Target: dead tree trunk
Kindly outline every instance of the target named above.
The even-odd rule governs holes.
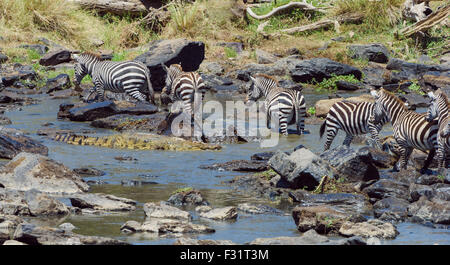
[[[161,1],[139,0],[65,0],[68,2],[76,3],[82,8],[95,10],[100,13],[110,13],[118,15],[130,14],[131,15],[139,15],[147,12],[150,7],[155,8],[161,7]]]

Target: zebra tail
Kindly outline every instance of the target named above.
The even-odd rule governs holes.
[[[326,124],[327,120],[325,118],[325,120],[322,124],[320,128],[320,138],[322,138],[326,128]]]
[[[296,122],[296,126],[300,126],[299,125],[301,119],[300,118],[300,108],[299,104],[295,104],[295,110],[296,114],[295,112]],[[296,102],[299,103],[301,102]]]
[[[153,104],[155,104],[154,95],[154,90],[151,83],[149,72],[148,68],[145,66],[147,71],[146,72],[146,77],[148,85],[148,88],[150,93],[149,97],[149,101]]]

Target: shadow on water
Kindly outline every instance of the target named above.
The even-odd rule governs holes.
[[[21,111],[11,111],[4,114],[14,123],[7,126],[25,131],[31,137],[40,141],[49,148],[49,157],[71,168],[92,167],[102,170],[107,174],[100,177],[88,177],[84,179],[98,181],[106,184],[91,186],[91,192],[102,192],[139,201],[135,212],[104,215],[70,216],[62,220],[42,221],[54,226],[67,221],[78,227],[74,232],[87,235],[105,236],[120,239],[135,244],[172,244],[175,239],[160,237],[150,234],[140,234],[128,235],[120,233],[120,226],[129,220],[143,221],[145,217],[141,206],[147,202],[166,201],[172,192],[182,187],[192,187],[201,191],[202,195],[210,202],[213,207],[232,206],[245,202],[258,202],[284,210],[288,215],[254,215],[240,214],[235,222],[218,222],[198,218],[193,209],[188,208],[193,215],[195,223],[203,223],[215,229],[215,233],[197,236],[198,239],[230,240],[236,243],[245,243],[261,237],[296,236],[300,235],[290,214],[291,207],[282,206],[270,201],[255,198],[244,192],[234,192],[224,182],[242,173],[198,169],[202,165],[239,159],[249,159],[252,154],[265,151],[290,150],[301,144],[318,153],[322,151],[323,144],[318,135],[319,125],[307,125],[306,129],[311,133],[300,136],[292,135],[281,137],[278,145],[270,148],[261,148],[259,143],[231,144],[227,145],[220,151],[189,152],[147,151],[112,149],[87,146],[76,146],[53,141],[35,133],[46,123],[52,123],[49,128],[77,130],[89,130],[100,135],[115,133],[110,130],[92,128],[86,123],[57,120],[56,115],[60,104],[71,100],[53,100],[43,99],[39,104],[23,107]],[[450,244],[449,230],[433,229],[419,225],[406,223],[397,225],[401,234],[394,240],[383,242],[389,244]],[[136,186],[121,185],[122,181],[137,180],[147,181],[152,184]],[[328,97],[323,94],[306,95],[307,103]],[[345,138],[341,131],[334,141],[333,146],[339,146]],[[136,160],[130,161],[119,161],[114,158],[119,156],[130,156]],[[382,135],[389,134],[389,126],[383,129]],[[356,94],[343,94],[344,97]]]

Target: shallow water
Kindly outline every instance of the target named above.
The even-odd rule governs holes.
[[[6,126],[22,130],[31,137],[40,141],[49,148],[49,157],[71,168],[92,167],[105,171],[106,175],[99,177],[88,177],[84,180],[99,180],[107,184],[91,186],[91,192],[102,192],[136,200],[140,204],[135,212],[119,214],[83,216],[71,216],[64,219],[42,221],[50,225],[57,225],[64,222],[70,222],[78,228],[73,231],[82,234],[112,237],[135,244],[171,244],[177,239],[160,237],[150,234],[140,234],[128,235],[120,232],[120,226],[128,220],[144,221],[144,213],[141,207],[145,202],[155,202],[168,199],[171,193],[181,187],[192,187],[201,191],[202,195],[210,202],[212,207],[233,206],[245,202],[260,202],[284,210],[288,215],[252,215],[240,214],[237,220],[232,222],[221,222],[199,219],[192,208],[187,208],[192,214],[196,223],[204,223],[215,229],[215,233],[195,236],[199,239],[229,240],[242,244],[261,237],[296,236],[300,235],[290,214],[290,206],[280,205],[270,201],[256,198],[243,192],[236,192],[223,182],[229,180],[240,173],[199,169],[200,165],[222,162],[238,159],[249,159],[253,153],[276,150],[290,150],[301,144],[316,152],[321,152],[323,144],[318,135],[318,125],[305,125],[311,133],[300,136],[292,135],[281,138],[277,146],[262,149],[259,143],[234,144],[224,145],[222,151],[183,152],[122,150],[88,146],[78,146],[52,141],[45,137],[36,135],[37,130],[47,128],[41,125],[51,122],[50,128],[77,130],[87,129],[99,135],[115,133],[110,130],[92,128],[86,123],[57,120],[56,116],[60,103],[77,100],[71,99],[52,100],[44,99],[38,104],[23,107],[21,111],[11,111],[4,114],[14,123]],[[397,226],[401,234],[394,240],[383,241],[382,244],[450,244],[450,230],[429,228],[418,224],[403,223]],[[156,183],[140,186],[125,186],[120,183],[125,180],[144,180]],[[307,103],[328,97],[323,94],[306,94]],[[344,139],[344,134],[340,132],[333,142],[333,146],[340,145]],[[113,158],[119,156],[131,156],[137,161],[119,161]],[[390,127],[386,126],[381,134],[389,134]],[[345,97],[358,94],[341,94]]]

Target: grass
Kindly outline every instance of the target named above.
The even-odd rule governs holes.
[[[180,188],[171,193],[171,195],[174,195],[180,193],[188,192],[193,190],[193,188],[191,187],[183,187],[185,188]]]
[[[421,90],[421,86],[419,84],[418,80],[411,80],[412,84],[408,87],[408,89],[418,94],[423,96],[423,95],[427,94]]]
[[[227,58],[235,58],[237,55],[237,51],[236,53],[235,49],[228,47],[224,47],[224,51]]]
[[[279,175],[272,169],[268,169],[268,170],[261,172],[255,173],[254,176],[257,176],[263,178],[268,181],[277,175]]]
[[[316,111],[315,107],[310,107],[309,109],[308,107],[307,113],[311,116],[315,116]]]
[[[359,80],[354,77],[354,75],[338,75],[332,74],[332,78],[324,79],[320,82],[313,82],[313,83],[316,87],[316,91],[320,92],[324,90],[329,91],[333,91],[337,90],[337,85],[335,84],[339,81],[344,81],[349,82],[355,84],[359,83]]]

